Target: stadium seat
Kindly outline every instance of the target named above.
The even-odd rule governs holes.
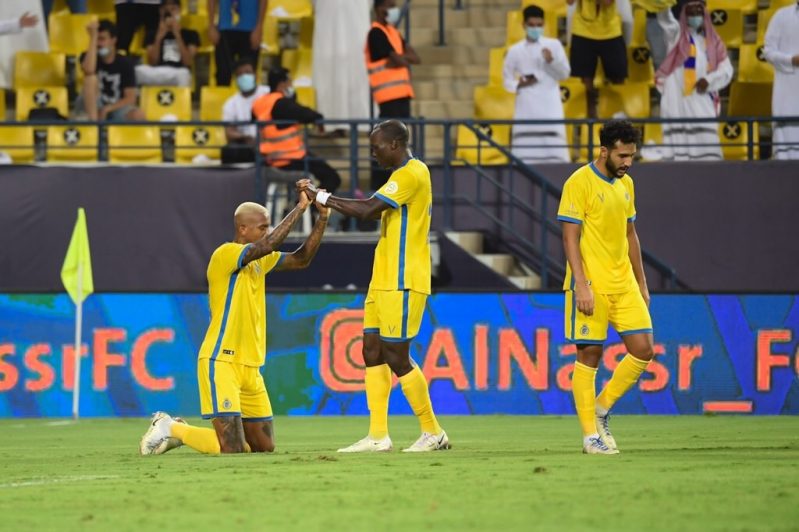
[[[277,18],[267,15],[263,25],[263,32],[261,48],[264,53],[268,55],[279,55],[280,51],[279,38],[279,22]]]
[[[709,3],[713,5],[713,9],[724,8],[739,10],[745,15],[755,14],[758,10],[758,0],[710,0]]]
[[[115,0],[87,0],[87,12],[91,14],[95,14],[104,16],[109,13],[115,13]]]
[[[302,47],[295,49],[286,49],[282,51],[281,65],[289,70],[293,83],[296,87],[311,86],[312,82],[312,49]]]
[[[757,33],[756,40],[760,43],[764,42],[765,35],[770,21],[776,11],[785,6],[777,4],[773,1],[768,9],[759,10],[757,14]]]
[[[216,65],[215,60],[214,47],[208,36],[208,18],[206,13],[201,14],[187,14],[181,15],[181,27],[185,29],[191,29],[198,33],[200,42],[195,57],[195,66],[197,56],[202,55],[208,55],[209,67],[208,73],[209,77],[209,84],[215,85]],[[196,67],[191,69],[194,74]]]
[[[5,89],[0,88],[0,122],[4,122],[6,118],[6,105],[5,100],[6,98]]]
[[[98,153],[99,135],[97,126],[80,126],[71,125],[67,126],[50,126],[47,130],[47,162],[92,162],[98,160]]]
[[[508,165],[508,158],[499,150],[491,146],[486,142],[482,140],[478,143],[478,139],[474,131],[462,123],[457,129],[456,154],[457,159],[473,165]],[[510,147],[510,125],[500,124],[477,126],[500,145]]]
[[[218,121],[223,119],[223,106],[226,100],[237,92],[237,88],[232,86],[224,87],[211,87],[205,86],[200,89],[200,120],[205,121]]]
[[[196,126],[178,126],[176,129],[175,152],[175,161],[182,164],[192,163],[195,157],[199,155],[204,155],[210,159],[217,160],[221,159],[221,147],[226,144],[226,138],[223,126],[207,126],[200,125]]]
[[[302,48],[312,49],[313,47],[314,17],[305,17],[300,20],[297,47]]]
[[[609,85],[599,88],[598,110],[598,118],[611,118],[614,114],[622,112],[628,117],[633,118],[646,118],[650,116],[650,101],[649,86],[645,83],[627,83],[620,85]]]
[[[141,88],[141,107],[147,119],[153,121],[164,120],[165,117],[171,120],[186,121],[191,120],[192,116],[191,111],[191,89],[187,87],[155,86],[146,86]]]
[[[730,6],[730,0],[709,0],[707,6],[712,24],[717,32],[728,48],[738,48],[742,44],[743,38],[743,11],[739,8]]]
[[[159,128],[154,126],[113,125],[108,127],[108,156],[109,162],[134,164],[141,163],[162,163],[161,141]]]
[[[759,83],[735,81],[731,84],[728,111],[728,116],[771,116],[772,83]]]
[[[739,50],[738,71],[738,75],[737,80],[745,82],[760,82],[769,83],[773,82],[774,74],[774,69],[772,65],[767,62],[763,54],[763,46],[758,44],[743,44]]]
[[[91,14],[72,14],[68,12],[62,12],[58,13],[51,13],[49,17],[49,42],[51,52],[56,52],[63,53],[70,56],[78,56],[88,48],[89,38],[86,27],[91,20],[98,20],[97,15]]]
[[[69,118],[69,109],[67,88],[63,86],[43,86],[41,87],[22,87],[17,89],[16,94],[16,106],[15,115],[17,121],[28,121],[29,113],[32,109],[49,107],[56,108],[61,116]]]
[[[313,87],[307,87],[301,86],[296,88],[296,100],[299,104],[303,105],[312,109],[316,109],[316,105],[315,90]]]
[[[503,71],[504,59],[507,51],[507,47],[490,48],[489,65],[489,86],[503,87]]]
[[[313,17],[313,8],[311,0],[270,0],[268,4],[267,11],[268,15],[283,20],[299,20],[305,17]]]
[[[749,138],[747,126],[745,122],[730,121],[732,122],[723,122],[719,124],[719,137],[722,148],[723,156],[725,160],[748,160],[748,148],[747,144]],[[759,157],[759,138],[758,123],[753,123],[753,138],[754,146],[753,157],[756,161]]]
[[[647,14],[646,10],[634,5],[633,8],[633,27],[631,43],[630,42],[631,47],[643,46],[648,47],[648,42],[646,36],[646,28]]]
[[[638,83],[645,83],[650,86],[654,86],[654,68],[650,50],[647,45],[632,46],[627,48],[628,60],[628,75],[627,82]]]
[[[577,126],[568,123],[566,127],[567,142],[572,145],[571,150],[574,161],[580,163],[585,163],[589,160],[588,137],[588,125],[584,124]],[[594,124],[592,131],[593,133],[593,151],[591,158],[595,155],[599,148],[600,143],[599,134],[599,130],[602,124]]]
[[[662,123],[652,122],[643,124],[643,131],[639,153],[641,154],[643,161],[647,161],[648,146],[649,147],[661,148],[664,142]],[[661,153],[660,157],[658,159],[662,157],[662,153],[658,148],[656,153]]]
[[[30,126],[0,126],[0,151],[8,155],[15,164],[33,162],[34,158],[34,129]]]
[[[475,117],[480,119],[499,120],[509,120],[513,118],[515,105],[515,95],[507,92],[504,88],[500,87],[484,86],[477,86],[474,90]]]
[[[570,77],[560,82],[561,100],[563,104],[564,114],[565,118],[570,118],[574,119],[581,118],[585,118],[587,114],[587,106],[585,85],[580,78]]]
[[[33,52],[21,51],[16,53],[14,64],[14,88],[24,87],[63,86],[66,82],[66,55],[61,53]]]
[[[144,26],[140,26],[134,33],[128,49],[128,55],[133,56],[146,57],[146,48],[144,43],[146,36],[146,31]]]

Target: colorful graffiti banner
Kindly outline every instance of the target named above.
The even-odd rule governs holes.
[[[799,414],[799,297],[772,295],[655,295],[651,308],[655,327],[656,355],[638,384],[614,408],[618,413],[681,414],[728,412],[760,414]],[[427,376],[436,410],[443,414],[572,414],[571,378],[576,349],[563,338],[563,294],[513,294],[438,294],[430,298],[420,333],[412,342],[412,355]],[[84,305],[84,344],[81,349],[81,413],[85,416],[141,416],[160,409],[187,416],[199,414],[195,358],[208,322],[207,297],[200,294],[91,295]],[[362,294],[269,294],[268,298],[268,355],[263,371],[276,414],[319,415],[366,414],[363,378],[362,343]],[[73,341],[74,306],[66,295],[1,295],[0,300],[0,416],[70,416],[75,356]],[[607,380],[626,350],[618,336],[610,331],[597,378],[598,386]],[[397,385],[390,401],[390,413],[411,413]]]

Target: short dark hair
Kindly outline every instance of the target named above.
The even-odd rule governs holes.
[[[111,20],[107,19],[100,19],[98,27],[98,32],[104,32],[102,31],[108,32],[111,37],[116,38],[117,36],[117,28],[115,24]]]
[[[269,70],[268,77],[268,83],[271,91],[276,91],[279,84],[284,82],[289,79],[289,70],[283,67],[274,67]]]
[[[375,10],[379,7],[386,3],[387,0],[374,0],[373,7]]]
[[[251,66],[254,70],[255,67],[251,58],[246,56],[240,58],[234,63],[233,73],[241,67],[247,65]]]
[[[637,146],[640,142],[640,131],[628,120],[610,120],[603,125],[599,132],[600,141],[600,145],[612,150],[618,140],[624,144],[634,144]]]
[[[523,9],[523,20],[525,21],[530,18],[541,18],[543,19],[545,15],[544,10],[540,7],[536,5],[529,5]]]
[[[181,1],[179,0],[161,0],[160,6],[164,6],[172,4],[176,5],[181,6]]]
[[[372,132],[373,133],[380,131],[386,140],[391,141],[395,140],[404,146],[407,146],[409,141],[409,132],[407,126],[399,120],[391,119],[379,123],[375,126]]]

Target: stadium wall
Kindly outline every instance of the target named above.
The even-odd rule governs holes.
[[[657,355],[635,390],[621,399],[615,410],[620,413],[683,414],[730,412],[761,414],[799,414],[799,297],[768,295],[654,295],[652,305]],[[572,414],[571,377],[575,347],[564,342],[563,295],[523,293],[489,294],[462,293],[432,295],[418,337],[412,342],[412,355],[426,373],[437,412],[444,414]],[[208,322],[207,297],[199,294],[94,295],[85,302],[81,376],[81,411],[83,416],[143,416],[160,409],[183,415],[199,415],[196,379],[196,355]],[[267,297],[269,346],[264,372],[275,413],[298,415],[366,414],[361,351],[363,294],[329,292],[318,294],[271,294]],[[74,307],[67,295],[11,295],[0,295],[0,417],[70,416],[74,361],[73,336]],[[615,332],[609,336],[597,381],[603,384],[626,351]],[[411,413],[397,385],[389,406],[393,414]]]

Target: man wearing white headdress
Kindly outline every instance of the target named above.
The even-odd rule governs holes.
[[[772,115],[776,117],[781,116],[799,116],[799,3],[784,7],[776,12],[770,20],[765,37],[764,53],[766,60],[774,66],[775,70],[772,99]],[[774,146],[773,155],[775,159],[799,159],[799,123],[775,122],[773,136]]]

